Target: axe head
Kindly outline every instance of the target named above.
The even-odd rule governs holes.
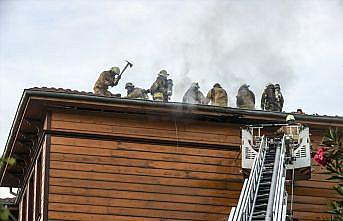
[[[126,60],[127,63],[130,68],[134,65],[130,62]]]

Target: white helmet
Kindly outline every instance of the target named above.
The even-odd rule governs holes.
[[[196,88],[199,89],[200,88],[198,83],[197,82],[193,82],[191,85],[192,88]]]
[[[161,76],[165,77],[169,76],[169,75],[166,70],[161,70],[158,75]]]
[[[295,117],[292,115],[287,115],[286,119],[286,123],[291,123],[295,122]]]

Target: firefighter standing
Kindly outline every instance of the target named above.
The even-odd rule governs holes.
[[[150,92],[153,98],[153,100],[167,102],[172,94],[172,88],[173,84],[172,80],[167,78],[168,74],[169,75],[166,70],[161,70],[158,75],[157,78],[153,84],[150,88]]]
[[[206,104],[207,104],[211,102],[211,105],[218,106],[227,107],[228,105],[228,99],[227,92],[223,89],[219,83],[216,83],[213,87],[208,93],[206,97]]]

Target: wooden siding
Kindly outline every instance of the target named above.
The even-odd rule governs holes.
[[[67,137],[62,135],[52,136],[51,141],[49,184],[49,219],[58,220],[175,220],[226,220],[232,206],[235,206],[242,186],[239,149],[240,141],[240,125],[196,120],[175,119],[130,115],[121,115],[113,116],[52,112],[51,131],[71,133]],[[324,170],[317,166],[313,166],[312,180],[295,182],[293,207],[295,216],[301,220],[319,220],[327,216],[328,203],[337,196],[332,188],[336,183],[326,181],[327,176],[320,173]],[[315,150],[321,140],[321,133],[313,133],[312,140]],[[74,137],[87,134],[87,138]],[[288,194],[292,195],[289,187]]]
[[[138,147],[143,144],[112,141],[99,141],[88,139],[53,137],[51,149],[49,207],[49,218],[54,219],[59,218],[57,211],[72,212],[78,211],[82,213],[115,215],[131,217],[152,218],[182,220],[224,220],[230,209],[229,206],[235,205],[241,186],[239,182],[230,184],[226,180],[233,179],[240,179],[239,166],[233,166],[237,152],[201,149],[195,149],[194,154],[187,152],[191,149],[184,147],[160,146],[144,144],[145,149],[137,150],[133,147]],[[158,152],[160,148],[164,148],[164,153]]]
[[[240,129],[232,125],[216,122],[211,122],[211,124],[205,121],[195,121],[183,119],[172,120],[168,118],[145,116],[122,114],[123,115],[118,114],[115,118],[113,117],[101,115],[79,115],[54,112],[52,116],[51,129],[56,130],[70,132],[77,132],[89,134],[122,136],[127,138],[154,139],[161,141],[174,141],[193,142],[198,144],[227,145],[237,146],[241,142],[239,137]]]

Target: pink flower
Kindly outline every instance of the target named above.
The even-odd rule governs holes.
[[[325,150],[324,148],[319,148],[317,151],[317,152],[314,157],[314,160],[319,164],[323,166],[326,166],[329,161],[330,160],[326,157]]]
[[[322,147],[318,149],[317,152],[318,153],[326,152],[324,151],[326,150]]]

